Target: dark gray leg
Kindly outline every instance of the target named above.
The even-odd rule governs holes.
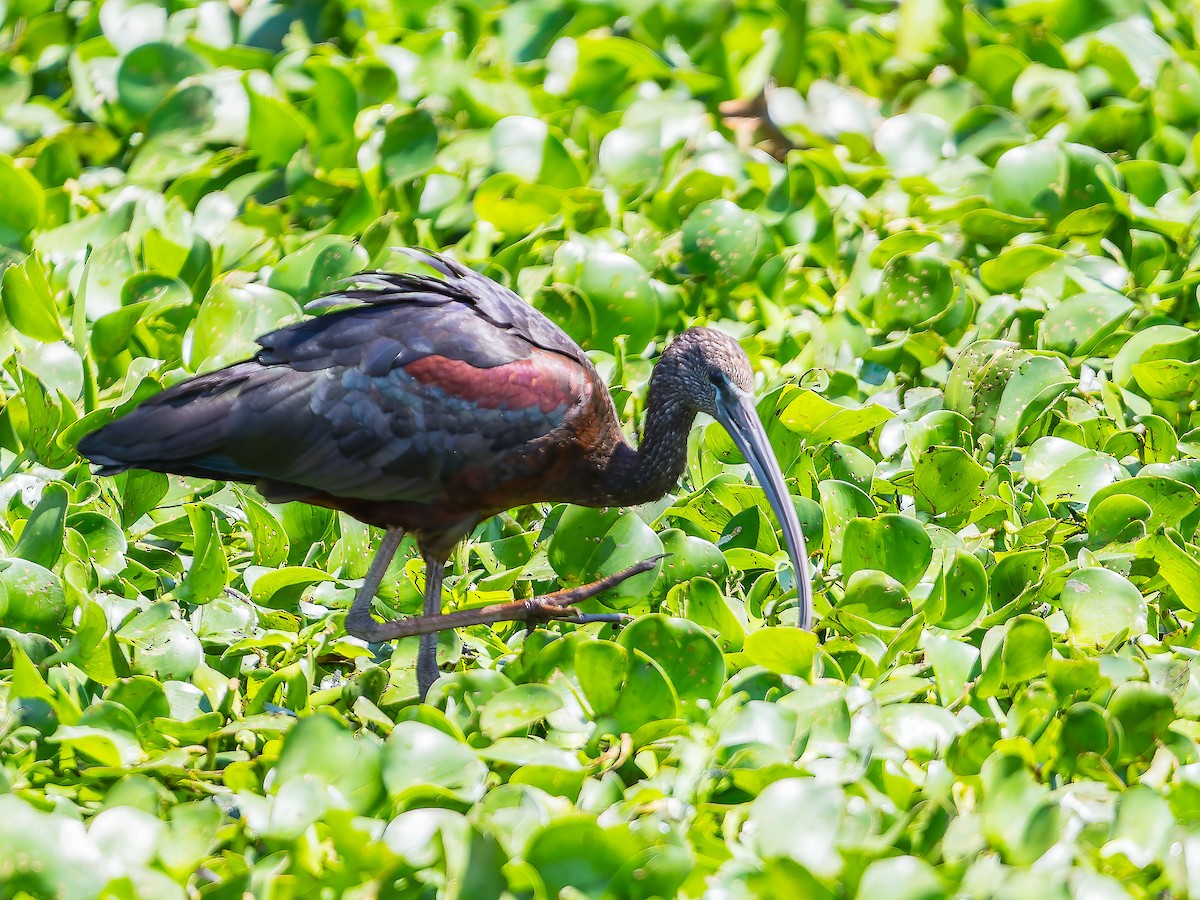
[[[419,698],[423,703],[430,688],[439,675],[436,653],[438,638],[437,633],[421,634],[417,662],[417,677]],[[426,572],[426,586],[424,602],[424,616],[441,615],[441,594],[444,576],[445,560],[425,554]]]
[[[370,566],[362,586],[354,598],[351,608],[347,614],[344,627],[348,634],[370,642],[377,642],[389,639],[383,623],[376,621],[371,615],[372,603],[383,577],[399,546],[404,535],[403,530],[398,528],[388,529]]]

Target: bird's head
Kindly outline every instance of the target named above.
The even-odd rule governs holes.
[[[686,404],[689,413],[703,412],[713,417],[726,429],[754,472],[781,524],[797,578],[800,603],[800,626],[811,629],[812,613],[811,584],[807,569],[807,550],[797,516],[780,467],[764,427],[756,411],[751,364],[745,352],[734,339],[716,330],[700,327],[686,330],[666,348],[658,365],[663,370],[666,393],[676,402]]]
[[[672,380],[676,399],[686,404],[690,410],[718,418],[721,407],[751,393],[753,388],[753,374],[749,358],[735,339],[717,330],[697,326],[683,332],[664,351],[658,366],[666,369]]]

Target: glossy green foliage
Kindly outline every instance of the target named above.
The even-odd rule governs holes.
[[[1200,141],[1200,12],[1186,0],[584,1],[13,2],[0,14],[0,896],[114,897],[849,898],[1200,896],[1200,302]],[[441,248],[520,292],[589,350],[628,428],[639,423],[654,355],[682,328],[705,323],[737,335],[754,363],[761,411],[813,555],[817,633],[795,629],[795,587],[775,523],[731,440],[713,423],[696,423],[684,479],[665,499],[636,509],[516,508],[482,525],[450,560],[444,606],[482,606],[571,587],[665,552],[658,567],[585,604],[587,612],[626,612],[631,625],[478,626],[439,636],[441,675],[424,706],[415,703],[415,639],[371,649],[345,636],[341,620],[380,534],[328,509],[267,504],[252,488],[137,472],[97,478],[73,450],[80,436],[175,381],[247,356],[258,334],[302,317],[304,305],[360,270],[408,266],[397,245]],[[384,579],[379,604],[396,615],[418,611],[426,575],[410,541]]]

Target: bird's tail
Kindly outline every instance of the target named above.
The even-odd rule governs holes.
[[[226,442],[228,425],[241,390],[258,366],[250,363],[239,363],[231,367],[196,377],[176,385],[149,399],[124,416],[83,437],[77,447],[79,453],[100,467],[97,474],[110,475],[132,468],[218,479],[234,479],[245,475],[233,461],[223,456],[221,451]]]

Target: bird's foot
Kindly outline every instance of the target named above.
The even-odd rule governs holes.
[[[531,630],[538,625],[555,621],[566,622],[572,624],[590,624],[599,623],[620,624],[632,621],[632,616],[621,613],[599,613],[591,614],[579,612],[571,606],[565,606],[557,602],[542,602],[543,598],[535,598],[524,602],[525,613],[521,618]]]

